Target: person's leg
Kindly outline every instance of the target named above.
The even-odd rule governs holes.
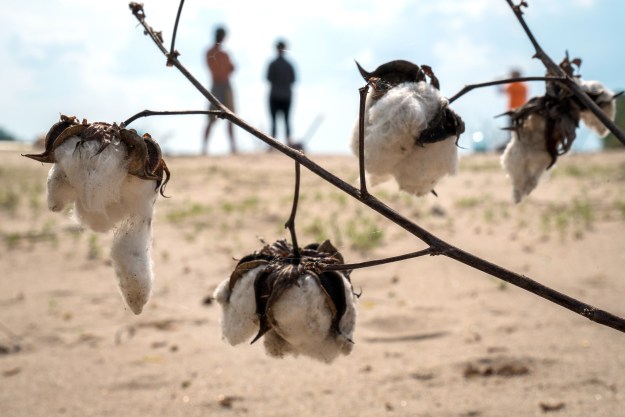
[[[204,134],[202,148],[202,154],[205,155],[208,153],[208,146],[209,138],[212,126],[216,118],[209,116],[208,124],[207,125]]]
[[[288,100],[284,102],[283,113],[285,122],[286,140],[287,143],[290,147],[292,144],[291,136],[290,119],[290,110],[291,102],[292,101]]]
[[[271,133],[272,137],[276,138],[276,117],[278,109],[278,104],[276,100],[271,98],[270,97],[269,103],[270,107],[271,123]]]
[[[236,143],[234,135],[234,128],[232,123],[228,122],[227,128],[230,141],[231,153],[233,154],[237,154],[237,150]]]

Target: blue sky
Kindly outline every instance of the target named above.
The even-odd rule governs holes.
[[[210,79],[204,64],[204,51],[212,43],[214,27],[225,24],[229,32],[225,45],[235,64],[234,84],[237,110],[242,118],[264,131],[270,130],[264,77],[267,64],[273,58],[275,39],[285,38],[289,46],[288,58],[296,65],[297,75],[292,121],[295,138],[303,138],[316,117],[323,120],[306,147],[313,153],[346,153],[358,106],[358,88],[364,84],[353,63],[356,59],[368,70],[395,58],[431,65],[441,81],[442,94],[451,96],[465,85],[504,77],[513,66],[521,69],[525,75],[543,75],[543,67],[532,56],[534,50],[504,0],[398,0],[385,2],[366,0],[320,0],[313,2],[266,0],[259,2],[232,0],[226,2],[186,0],[177,42],[181,62],[207,87]],[[7,0],[0,16],[0,47],[4,58],[0,70],[1,96],[0,125],[22,139],[31,140],[48,129],[63,112],[93,121],[119,122],[142,110],[189,110],[206,108],[205,99],[174,69],[165,66],[165,58],[145,35],[128,9],[128,1],[40,0]],[[625,20],[625,7],[621,0],[530,0],[525,19],[544,48],[558,63],[567,49],[572,57],[582,57],[581,75],[586,79],[597,79],[616,91],[625,88],[625,56],[619,28]],[[201,116],[154,117],[134,122],[132,127],[149,132],[171,153],[199,153],[205,118]],[[473,92],[454,103],[454,109],[464,118],[467,128],[462,142],[467,147],[474,131],[483,131],[486,137],[496,137],[504,120],[492,118],[505,110],[505,99],[494,87]],[[178,2],[173,0],[144,0],[148,24],[164,33],[165,43],[169,44]],[[213,154],[228,150],[223,120],[215,127],[210,149]],[[241,130],[236,133],[242,148],[253,152],[265,146]],[[530,84],[531,95],[543,94],[542,83]],[[587,133],[581,132],[578,142],[596,140]]]

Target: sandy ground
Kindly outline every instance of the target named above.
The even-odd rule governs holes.
[[[22,158],[14,151],[0,152],[0,272],[0,415],[4,417],[65,416],[424,416],[487,417],[514,416],[625,416],[625,335],[587,320],[545,300],[444,257],[427,257],[353,272],[352,281],[360,296],[354,352],[328,365],[304,357],[279,359],[266,357],[262,344],[229,346],[220,337],[220,307],[209,298],[218,283],[228,277],[237,259],[261,247],[259,237],[271,241],[289,236],[283,228],[291,206],[293,162],[275,153],[224,157],[168,158],[173,175],[167,191],[171,198],[157,201],[153,251],[155,279],[152,299],[141,315],[135,316],[122,302],[108,254],[112,236],[78,229],[68,214],[48,213],[45,201],[45,180],[49,167]],[[382,201],[450,243],[619,316],[625,316],[625,279],[625,152],[596,155],[572,155],[562,158],[552,173],[523,204],[513,205],[510,186],[494,155],[468,156],[461,161],[461,173],[438,184],[438,195],[419,199],[400,193],[391,182],[371,190]],[[351,263],[419,250],[424,244],[304,170],[300,211],[296,220],[302,245],[329,237]],[[357,166],[355,157],[312,157],[350,183],[356,184]]]

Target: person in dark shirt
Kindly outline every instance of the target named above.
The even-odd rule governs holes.
[[[289,117],[292,98],[292,86],[296,79],[294,67],[284,58],[286,46],[285,41],[279,41],[276,45],[278,56],[270,63],[267,73],[267,79],[271,85],[269,99],[269,104],[271,116],[272,130],[272,136],[276,138],[277,125],[276,120],[278,113],[281,113],[284,119],[286,144],[292,146],[290,121]]]

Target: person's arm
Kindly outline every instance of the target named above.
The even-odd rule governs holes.
[[[231,74],[235,69],[234,65],[230,59],[229,55],[228,54],[224,52],[225,59],[227,66],[229,74]]]
[[[275,66],[273,62],[269,65],[267,72],[266,79],[271,83],[273,83],[275,80]]]

